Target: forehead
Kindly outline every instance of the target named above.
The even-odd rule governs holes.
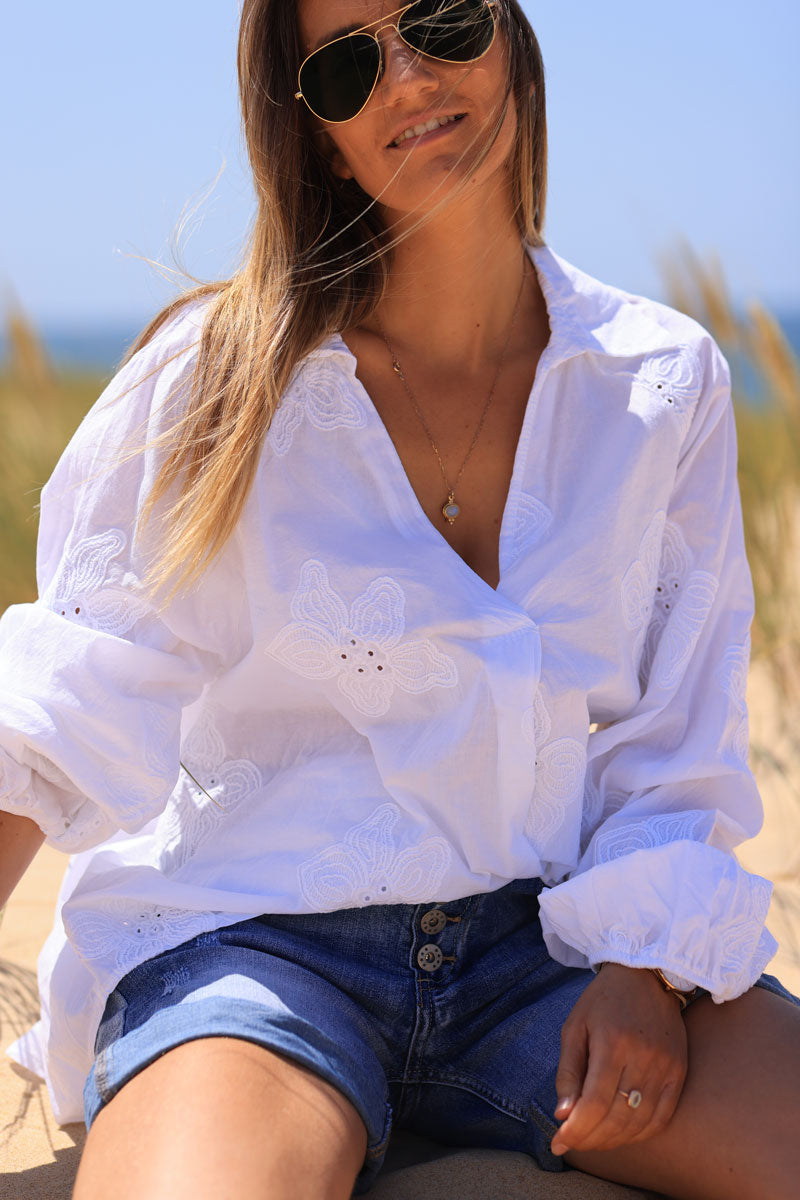
[[[355,29],[372,24],[402,10],[402,0],[334,0],[298,0],[297,7],[301,45],[306,53],[311,52],[315,47]]]

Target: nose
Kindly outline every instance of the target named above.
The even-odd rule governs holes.
[[[381,43],[383,59],[383,75],[380,84],[383,102],[389,107],[415,96],[437,90],[439,86],[439,79],[433,62],[408,46],[394,29],[387,29]]]

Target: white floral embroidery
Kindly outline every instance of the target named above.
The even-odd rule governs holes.
[[[661,845],[687,840],[697,840],[699,831],[703,825],[708,825],[709,815],[701,810],[675,814],[661,814],[633,823],[610,828],[599,833],[595,841],[594,854],[596,863],[604,863],[642,849],[651,849]]]
[[[261,771],[250,760],[225,758],[225,746],[215,722],[215,715],[209,705],[203,711],[183,745],[182,755],[185,771],[164,812],[159,819],[155,835],[159,868],[165,875],[172,875],[181,869],[218,828],[220,824],[245,802],[261,790],[263,783]]]
[[[557,832],[564,822],[568,807],[583,799],[586,768],[586,749],[579,741],[565,736],[549,741],[552,730],[552,721],[547,707],[545,685],[540,682],[533,706],[524,713],[522,727],[525,738],[535,749],[533,794],[525,825],[525,835],[540,848]]]
[[[664,527],[659,570],[659,578],[656,590],[656,607],[667,619],[673,602],[673,596],[687,576],[693,564],[693,556],[681,529],[675,522],[667,520]]]
[[[708,572],[693,569],[693,555],[680,528],[674,522],[664,521],[657,578],[649,610],[650,614],[639,661],[639,678],[643,691],[650,684],[663,689],[675,689],[682,678],[712,607],[720,582]],[[642,571],[635,576],[635,586],[630,590],[636,604],[628,600],[628,609],[644,617],[649,607],[640,602],[644,576]],[[629,621],[626,614],[626,624],[638,632],[638,622]],[[652,524],[643,541],[648,542],[648,553],[652,553],[652,543],[647,541]],[[626,611],[625,584],[623,580],[623,611]]]
[[[734,712],[735,725],[730,745],[736,759],[743,763],[747,763],[749,742],[748,716],[746,695],[750,649],[750,639],[749,634],[743,644],[729,647],[724,656],[717,673],[718,681],[724,693],[730,698]]]
[[[634,657],[638,659],[653,609],[653,599],[657,578],[666,513],[659,510],[652,518],[641,539],[637,558],[627,570],[622,580],[621,591],[622,614],[626,626],[634,635]]]
[[[738,710],[743,712],[746,707],[746,695],[750,649],[750,640],[749,635],[743,644],[729,647],[724,656],[718,671],[718,679],[723,690],[730,698]]]
[[[159,954],[166,948],[179,945],[214,925],[214,912],[191,911],[120,897],[94,897],[91,909],[64,907],[62,914],[65,930],[81,957],[88,961],[101,960],[120,977],[142,962]]]
[[[646,636],[640,666],[640,681],[644,690],[647,684],[654,656],[663,631],[678,600],[683,586],[689,575],[694,561],[692,553],[679,526],[668,519],[664,527],[659,568],[651,619]]]
[[[602,819],[605,820],[611,815],[619,811],[630,799],[630,794],[620,790],[611,789],[604,794],[602,812]]]
[[[544,685],[540,683],[532,707],[526,710],[523,716],[522,728],[524,737],[535,749],[544,745],[550,734],[552,723],[544,699]]]
[[[772,884],[764,878],[737,870],[734,875],[734,886],[725,906],[726,914],[739,914],[735,920],[729,916],[721,931],[721,942],[719,957],[721,982],[720,989],[745,974],[758,947],[762,929],[766,919],[772,895]]]
[[[542,542],[554,521],[552,511],[542,502],[532,495],[522,492],[518,498],[514,521],[511,532],[510,556],[512,561],[516,560],[522,552],[533,548]]]
[[[671,406],[683,421],[691,414],[699,396],[702,384],[702,371],[696,354],[691,347],[684,345],[676,349],[652,354],[645,358],[637,374],[634,385],[643,386],[655,397]]]
[[[188,734],[182,748],[182,758],[194,773],[213,773],[225,759],[226,750],[224,741],[218,729],[216,709],[207,703]]]
[[[332,911],[340,908],[359,907],[375,903],[420,903],[435,896],[450,863],[452,853],[446,838],[430,837],[416,844],[400,849],[393,833],[401,814],[398,807],[390,802],[379,806],[370,817],[351,828],[342,840],[300,864],[298,873],[303,896],[314,911]]]
[[[620,955],[622,961],[633,958],[639,950],[641,945],[641,939],[635,937],[627,930],[617,927],[611,927],[606,934],[606,943],[612,952]],[[602,960],[601,954],[598,960]]]
[[[549,742],[537,752],[535,784],[532,803],[526,820],[525,833],[536,845],[542,845],[557,832],[564,822],[568,808],[583,799],[586,767],[586,748],[576,739],[562,737]]]
[[[609,790],[602,794],[592,778],[589,771],[585,776],[584,803],[581,827],[581,854],[585,853],[591,839],[604,820],[621,809],[630,798],[629,794],[619,790]]]
[[[589,768],[585,778],[583,808],[581,826],[581,854],[585,853],[587,847],[600,822],[602,810],[602,799],[600,791],[595,782]]]
[[[348,378],[337,361],[326,358],[311,359],[303,366],[282,398],[269,428],[267,440],[274,453],[282,457],[289,452],[295,433],[304,419],[317,430],[326,431],[338,428],[362,428],[366,423],[366,412],[363,405],[354,393]]]
[[[139,771],[123,763],[113,763],[104,766],[102,774],[108,800],[113,807],[115,819],[122,825],[137,823],[153,816],[153,810],[159,807],[167,788],[165,781],[143,778]]]
[[[338,688],[361,714],[378,717],[388,711],[395,688],[419,694],[435,687],[454,687],[459,680],[455,662],[428,639],[400,642],[405,628],[405,595],[395,580],[385,576],[374,579],[348,610],[339,595],[331,588],[324,563],[309,559],[302,567],[299,585],[290,606],[294,620],[279,632],[265,651],[305,678],[336,678]]]
[[[672,691],[680,683],[713,605],[720,582],[709,572],[693,571],[674,608],[668,623],[663,630],[654,657],[650,679],[657,687]]]
[[[44,598],[49,608],[73,621],[112,636],[121,637],[139,620],[146,615],[148,609],[144,601],[109,580],[109,568],[111,561],[119,556],[126,547],[126,537],[120,530],[112,529],[80,540],[65,556],[55,577]]]

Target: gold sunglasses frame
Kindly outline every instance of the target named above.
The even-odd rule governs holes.
[[[377,35],[378,30],[370,34],[366,32],[376,26],[380,29],[393,29],[401,39],[415,54],[451,65],[470,65],[479,61],[487,54],[494,44],[498,27],[495,12],[497,0],[484,0],[485,7],[489,10],[493,27],[492,37],[484,51],[476,57],[459,62],[425,53],[412,46],[407,42],[399,28],[399,22],[404,14],[420,0],[412,1],[379,20],[353,30],[318,47],[307,56],[300,65],[297,75],[298,90],[294,95],[295,100],[302,100],[310,112],[318,119],[329,125],[339,125],[347,123],[357,117],[368,104],[384,73],[384,56],[380,41]],[[379,61],[379,69],[369,94],[357,112],[352,116],[340,121],[331,121],[317,113],[303,93],[300,77],[305,66],[311,58],[335,44],[361,34],[372,37],[378,47]],[[454,0],[454,7],[463,0]],[[390,18],[398,18],[394,22]]]

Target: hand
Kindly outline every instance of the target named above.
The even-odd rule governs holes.
[[[604,1150],[647,1139],[663,1129],[671,1118],[681,1093],[687,1071],[687,1040],[678,998],[666,992],[651,971],[606,963],[578,1000],[563,1027],[561,1055],[556,1081],[558,1100],[554,1118],[564,1122],[552,1142],[552,1153],[562,1154],[569,1150]],[[630,1108],[619,1091],[639,1090],[643,1098],[638,1108]]]

